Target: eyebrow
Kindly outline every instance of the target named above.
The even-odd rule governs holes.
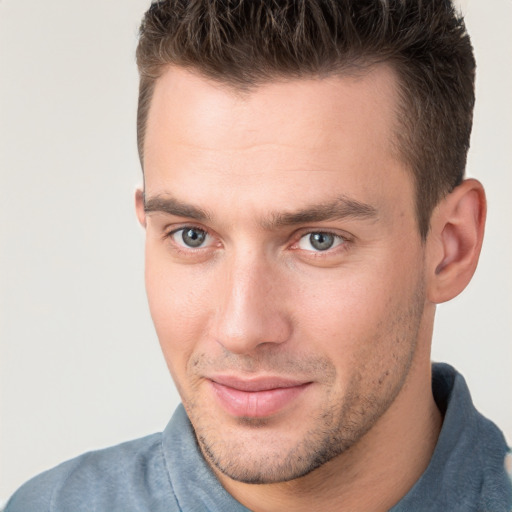
[[[283,212],[271,214],[270,220],[263,223],[264,227],[268,229],[279,227],[291,226],[300,224],[336,220],[342,220],[348,218],[367,220],[374,220],[378,218],[378,210],[373,206],[344,196],[340,196],[333,201],[316,205],[312,205],[294,212]]]
[[[147,199],[144,195],[144,210],[146,214],[151,213],[163,213],[175,216],[190,218],[199,221],[206,221],[211,220],[212,216],[205,210],[182,202],[174,198],[167,196],[157,196]]]
[[[261,222],[263,228],[269,230],[282,227],[333,220],[342,220],[348,218],[367,220],[374,220],[378,218],[378,210],[373,206],[344,196],[340,196],[333,201],[308,206],[293,212],[270,212],[268,219]],[[203,209],[180,201],[172,197],[159,195],[148,199],[144,198],[144,209],[146,213],[162,213],[170,215],[189,218],[199,221],[211,221],[213,217],[209,212]]]

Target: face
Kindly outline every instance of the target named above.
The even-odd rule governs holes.
[[[358,443],[395,405],[412,370],[424,311],[423,247],[416,224],[413,179],[392,148],[396,106],[394,74],[384,66],[362,75],[270,83],[243,94],[179,69],[169,69],[157,82],[149,115],[145,145],[145,206],[139,196],[137,214],[146,227],[146,283],[151,313],[165,358],[194,428],[202,452],[214,469],[237,481],[257,483],[287,481],[306,474]]]

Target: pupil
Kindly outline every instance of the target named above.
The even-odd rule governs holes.
[[[320,251],[324,251],[332,247],[334,240],[334,236],[330,234],[324,233],[314,233],[310,235],[310,242],[312,246],[316,249]]]
[[[188,229],[183,231],[182,236],[183,242],[187,245],[191,247],[199,247],[204,242],[206,235],[204,231],[196,229]]]

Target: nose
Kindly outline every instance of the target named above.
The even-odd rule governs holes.
[[[263,258],[244,258],[244,261],[235,261],[227,262],[223,270],[222,281],[219,285],[219,301],[215,317],[213,329],[213,336],[227,351],[238,354],[248,354],[264,344],[281,344],[290,338],[292,330],[291,321],[286,311],[285,301],[286,287],[278,269]]]

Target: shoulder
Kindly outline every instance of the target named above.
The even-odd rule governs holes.
[[[86,453],[37,476],[22,486],[12,497],[7,504],[5,512],[59,512],[104,511],[130,510],[139,511],[158,511],[164,508],[158,503],[173,503],[173,494],[165,467],[162,450],[161,434],[154,434],[146,437],[101,450]]]

